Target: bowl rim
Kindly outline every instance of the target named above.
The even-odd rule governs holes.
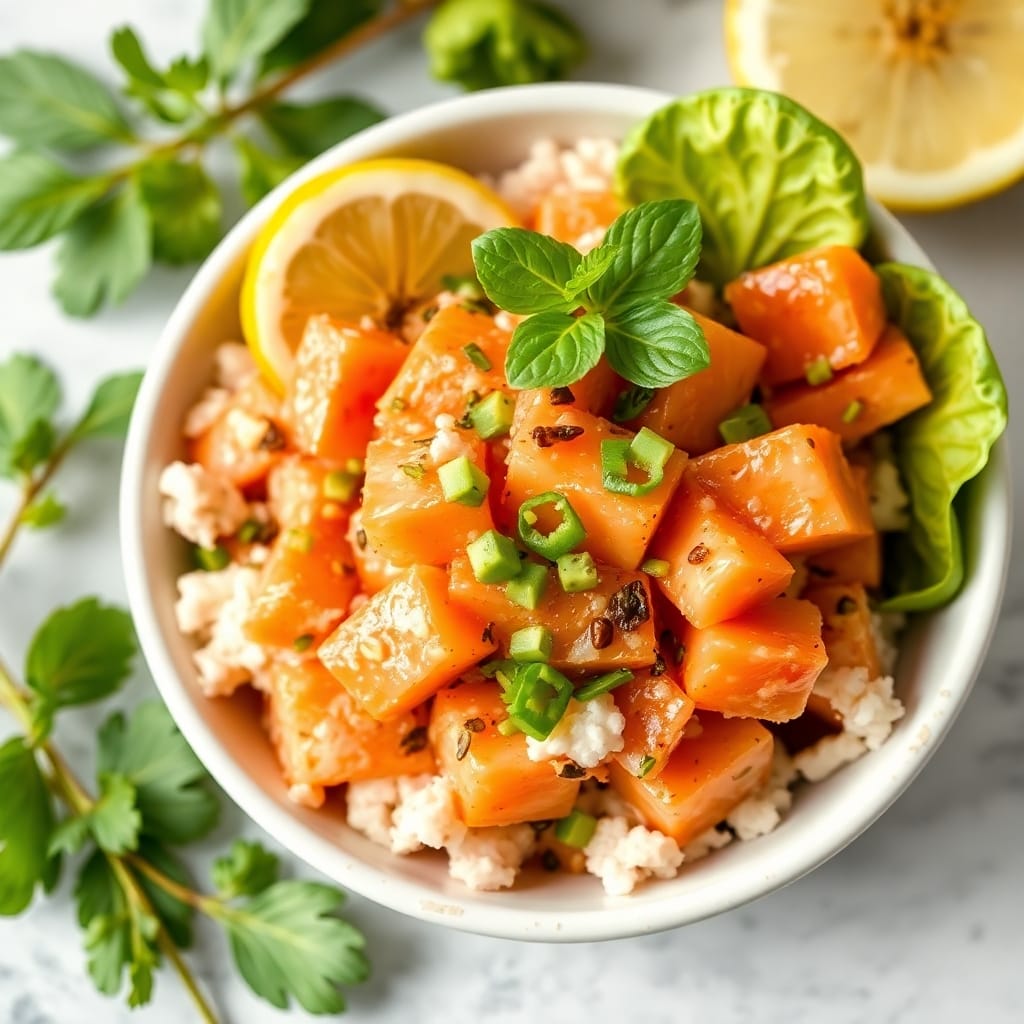
[[[975,620],[987,624],[960,662],[958,688],[933,716],[929,738],[908,748],[901,772],[894,773],[882,799],[842,819],[834,830],[823,829],[808,843],[762,873],[746,864],[744,876],[699,886],[687,901],[672,899],[632,903],[628,898],[561,915],[557,909],[540,912],[467,891],[464,899],[400,877],[362,861],[304,825],[257,784],[235,760],[189,698],[185,681],[179,676],[160,622],[147,570],[143,512],[151,479],[147,474],[148,451],[165,380],[194,319],[221,280],[241,256],[259,226],[281,199],[304,181],[328,169],[480,116],[537,115],[556,109],[640,117],[674,98],[670,93],[636,86],[587,83],[560,83],[499,89],[452,98],[394,117],[332,147],[279,186],[236,223],[200,267],[175,306],[154,349],[133,413],[123,458],[120,492],[121,554],[130,607],[143,654],[161,696],[188,743],[226,794],[262,829],[300,859],[333,880],[372,901],[419,919],[493,937],[550,941],[597,941],[653,932],[692,923],[749,902],[785,886],[830,859],[881,816],[918,774],[944,737],[968,697],[990,643],[1008,573],[1012,496],[1006,438],[997,443],[984,474],[987,485],[981,510],[981,543],[973,573],[988,583],[975,598]],[[875,203],[869,202],[873,231],[916,249],[921,266],[933,268],[923,251],[894,217]]]

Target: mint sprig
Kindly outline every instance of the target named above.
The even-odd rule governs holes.
[[[690,281],[701,254],[701,221],[693,202],[669,199],[644,203],[622,214],[609,228],[603,243],[586,255],[551,237],[519,228],[499,228],[479,236],[472,245],[477,276],[488,298],[503,310],[530,316],[517,326],[507,353],[505,369],[509,384],[520,389],[571,385],[595,366],[604,353],[618,374],[639,387],[659,389],[707,368],[711,360],[703,332],[690,313],[668,301]]]

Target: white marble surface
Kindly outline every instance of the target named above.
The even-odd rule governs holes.
[[[375,978],[352,994],[352,1019],[377,1022],[442,1021],[446,1023],[637,1018],[647,1022],[827,1021],[831,1024],[953,1022],[974,1018],[993,1024],[1022,1020],[1020,899],[1024,860],[1024,565],[1017,559],[991,655],[967,709],[933,762],[897,805],[859,841],[812,876],[757,904],[681,931],[603,945],[552,948],[469,936],[413,922],[353,896],[350,913],[368,934]],[[92,591],[123,600],[114,505],[117,453],[94,446],[60,474],[59,488],[74,510],[66,527],[21,541],[0,584],[0,648],[17,664],[30,631],[53,605]],[[48,296],[50,251],[0,256],[0,358],[16,348],[37,349],[61,367],[72,407],[78,407],[99,374],[143,363],[187,276],[187,272],[159,271],[121,309],[84,323],[62,319]],[[162,974],[153,1006],[133,1013],[95,993],[83,972],[83,957],[66,882],[57,895],[16,920],[0,920],[0,1021],[10,1024],[87,1024],[129,1021],[176,1024],[194,1019],[191,1007],[172,975]],[[586,20],[595,53],[581,77],[642,83],[682,91],[725,81],[717,0],[573,0],[564,4]],[[1024,264],[1024,185],[959,213],[907,219],[911,228],[987,325],[1015,400],[1024,399],[1024,363],[1020,348],[1020,282]],[[130,20],[160,57],[193,44],[203,0],[0,0],[0,50],[21,45],[55,49],[101,69],[107,29]],[[449,92],[427,79],[414,31],[407,31],[331,72],[317,87],[352,83],[393,110],[407,109]],[[258,1024],[285,1018],[251,997],[234,975],[218,936],[203,931],[191,960],[227,1021]],[[83,714],[59,734],[75,766],[87,773],[96,715]],[[190,858],[198,872],[232,835],[252,830],[231,807],[217,835]],[[1010,428],[1016,436],[1017,527],[1024,526],[1022,432],[1019,421]],[[141,670],[124,700],[135,701],[150,691]],[[9,507],[9,494],[0,492],[0,512]]]

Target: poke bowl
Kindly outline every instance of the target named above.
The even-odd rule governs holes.
[[[425,160],[447,165],[481,178],[504,196],[516,212],[535,200],[537,189],[551,188],[551,175],[576,176],[590,189],[608,187],[611,169],[626,138],[643,157],[642,144],[636,142],[636,127],[673,100],[663,93],[625,86],[566,84],[498,90],[448,101],[391,119],[334,147],[273,191],[235,226],[199,270],[169,319],[147,372],[134,413],[124,463],[121,498],[123,551],[130,601],[143,652],[163,698],[190,745],[219,784],[242,810],[284,847],[334,881],[378,903],[421,919],[492,936],[550,941],[590,941],[634,935],[687,924],[747,903],[796,879],[829,859],[877,819],[911,782],[937,748],[966,699],[986,652],[1005,582],[1012,508],[1005,452],[997,430],[984,451],[988,464],[956,495],[955,518],[951,495],[938,518],[952,533],[950,557],[958,563],[939,582],[911,579],[918,595],[932,586],[943,592],[928,611],[912,601],[891,603],[896,612],[913,611],[906,623],[890,614],[887,625],[900,625],[899,639],[881,637],[875,607],[860,609],[873,629],[883,667],[877,670],[880,687],[866,687],[869,675],[832,677],[834,707],[826,712],[819,734],[808,737],[784,725],[795,713],[767,710],[746,716],[711,687],[697,701],[689,734],[682,720],[671,745],[655,757],[644,752],[631,767],[623,758],[622,722],[613,723],[614,741],[594,756],[609,763],[611,775],[583,762],[569,746],[548,749],[554,779],[561,785],[583,777],[579,798],[539,805],[542,810],[499,819],[447,823],[448,830],[458,829],[458,839],[429,841],[430,828],[413,826],[402,842],[395,839],[403,800],[408,800],[408,820],[439,796],[452,816],[466,818],[467,797],[461,805],[448,780],[433,793],[429,763],[420,760],[430,720],[430,740],[441,763],[438,686],[427,682],[415,703],[403,696],[400,704],[373,704],[377,697],[359,692],[358,681],[345,692],[345,701],[353,697],[391,728],[398,713],[414,715],[393,739],[402,753],[414,755],[408,779],[395,781],[400,769],[359,774],[347,802],[344,789],[293,773],[285,779],[279,758],[288,759],[286,728],[271,721],[268,732],[260,681],[265,652],[255,651],[249,665],[243,652],[226,670],[209,645],[214,612],[207,612],[210,579],[198,579],[188,613],[195,626],[184,624],[181,602],[187,594],[178,581],[192,570],[187,545],[167,527],[169,523],[208,555],[238,561],[237,548],[219,543],[229,533],[247,552],[285,542],[259,533],[266,524],[263,496],[232,512],[238,493],[230,488],[207,498],[207,512],[226,521],[208,529],[188,522],[179,496],[197,491],[200,470],[188,477],[194,445],[182,431],[189,418],[200,421],[194,432],[200,434],[221,415],[239,376],[252,372],[239,345],[225,349],[221,344],[251,334],[253,325],[240,323],[239,302],[247,309],[244,289],[251,288],[253,251],[262,256],[266,227],[293,196],[315,193],[317,183],[340,169],[383,158],[391,164]],[[766,741],[770,753],[751,755],[758,783],[745,788],[719,817],[706,821],[697,835],[690,828],[673,839],[657,829],[662,816],[657,792],[645,810],[637,785],[657,762],[650,784],[680,748],[678,744],[705,742],[721,727],[731,734],[737,723],[749,723],[751,750]],[[495,636],[493,616],[482,608],[490,599],[485,573],[493,570],[493,556],[485,569],[461,556],[462,573],[466,584],[465,611],[484,645],[442,680],[456,726],[448,759],[454,772],[474,759],[465,755],[481,737],[532,745],[533,759],[521,762],[527,775],[540,758],[529,714],[498,736],[501,722],[483,721],[465,700],[476,688],[489,694],[514,685],[500,673],[515,673],[516,665],[503,669],[494,657],[508,658],[508,636]],[[345,607],[314,640],[312,632],[297,634],[280,672],[293,675],[315,661],[317,673],[330,669],[343,683],[352,648],[371,660],[380,642],[373,630],[373,611],[389,587],[346,597]],[[869,200],[865,208],[867,233],[862,249],[870,263],[931,269],[927,256],[892,216]],[[637,683],[637,673],[628,669],[613,680],[615,663],[585,662],[604,674],[586,676],[574,694],[572,707],[581,717],[588,708],[604,708],[606,722],[595,724],[599,733],[617,713],[613,686]],[[446,542],[449,528],[464,547],[481,532],[458,527],[474,501],[448,497],[451,504],[432,520],[413,524],[405,535],[411,545]],[[672,547],[645,536],[638,554],[624,556],[630,570],[646,572],[643,593],[672,593],[671,557],[659,557]],[[815,571],[815,552],[793,551],[784,575],[775,580],[777,593],[790,592],[788,599],[764,592],[771,600],[811,606],[800,599]],[[551,629],[531,624],[512,630],[530,650],[518,665],[553,661],[553,680],[574,659],[551,657]],[[852,607],[863,587],[851,598],[820,564],[818,584],[827,592],[815,619],[819,642],[823,614],[827,631],[830,616]],[[549,575],[546,586],[567,600],[590,585],[557,575],[562,553],[551,551],[547,562],[539,555],[543,547],[532,547],[537,576]],[[428,596],[443,570],[456,574],[454,555],[439,559],[426,555],[405,560],[417,588]],[[710,616],[707,630],[695,630],[689,618],[674,635],[678,665],[694,660],[721,617]],[[252,600],[251,588],[262,575],[267,554],[262,551],[245,578],[225,576],[219,603]],[[828,659],[822,650],[803,652],[791,646],[791,660],[800,661],[805,654],[816,667],[792,680],[802,707]],[[736,422],[721,421],[723,439],[738,446],[754,444],[760,431],[749,429],[749,410]],[[388,635],[388,645],[409,643],[412,651],[432,640],[419,619]],[[850,379],[826,366],[816,382],[808,365],[806,382],[792,383],[786,393]],[[833,444],[816,426],[795,435],[803,453]],[[645,677],[664,674],[668,641],[663,639],[644,669]],[[423,306],[412,345],[441,315],[434,306]],[[703,518],[687,536],[689,572],[703,560],[693,554],[704,545],[690,543],[706,525]],[[682,297],[686,307],[696,309],[710,292],[692,283]],[[580,620],[590,650],[607,646],[589,621]],[[254,447],[274,455],[290,443],[275,436],[271,445],[263,434]],[[800,432],[806,416],[795,412],[781,428],[778,418],[767,427]],[[496,512],[495,539],[516,534],[516,521],[501,523]],[[692,484],[718,495],[716,477],[705,472]],[[303,531],[281,530],[291,534],[291,546],[302,553],[309,543]],[[424,474],[401,458],[397,461],[412,485]],[[439,421],[438,434],[471,427],[469,411],[464,424]],[[849,426],[863,410],[846,401],[842,418]],[[563,464],[552,471],[555,493],[570,472]],[[388,391],[391,414],[405,416],[409,410]],[[606,441],[635,436],[610,423]],[[624,861],[624,844],[644,848],[634,862]],[[398,329],[394,323],[352,327],[367,332]],[[553,451],[559,451],[558,441],[585,433],[581,426],[553,439]],[[480,479],[472,475],[460,483],[463,499]],[[359,460],[348,476],[371,475],[370,467]],[[380,417],[386,380],[375,391],[376,415]],[[424,846],[446,846],[446,850],[397,856]],[[224,573],[230,567],[221,561],[203,566],[211,573]],[[782,415],[769,390],[765,402],[773,417]],[[616,575],[617,586],[604,597],[617,598],[628,589]],[[675,464],[676,451],[662,458],[658,473]],[[450,286],[455,311],[465,306],[455,285]],[[367,380],[384,371],[368,363],[361,372]],[[467,678],[480,661],[486,670],[490,657],[493,671]],[[307,720],[301,738],[304,744],[317,730]],[[596,823],[604,847],[600,856],[592,837]],[[716,329],[707,317],[699,320],[709,338]],[[570,416],[572,411],[546,408],[545,416]],[[454,448],[438,457],[440,462],[456,463]],[[642,409],[622,418],[636,428]],[[531,456],[548,448],[533,436]],[[743,527],[756,544],[758,531],[769,527]],[[909,289],[903,309],[911,307],[917,294]],[[791,627],[768,625],[766,637]],[[999,406],[999,396],[984,392],[989,405]],[[705,260],[711,233],[705,216]],[[477,315],[476,308],[440,319]],[[474,372],[481,370],[480,359],[469,353]],[[550,393],[572,391],[570,384],[550,388]],[[835,458],[847,466],[838,439]],[[586,683],[599,683],[594,693],[582,693]],[[473,345],[485,362],[490,373],[493,361]],[[598,559],[602,566],[616,558],[613,552]],[[382,516],[383,529],[400,515]],[[513,449],[518,435],[509,415]],[[771,749],[796,755],[771,758]],[[328,495],[344,503],[352,493]],[[699,451],[691,466],[710,458]],[[490,577],[506,586],[511,575]],[[751,770],[741,760],[737,778]],[[762,408],[746,401],[738,403],[746,410]],[[817,449],[809,456],[819,461],[827,457]],[[327,648],[339,652],[332,667]],[[659,509],[672,517],[668,499]],[[362,817],[354,814],[358,791]],[[846,706],[835,693],[846,689]],[[559,818],[557,839],[550,819]],[[239,543],[236,536],[242,529],[250,531]],[[769,728],[754,721],[758,716],[768,720]],[[711,516],[715,502],[701,507]],[[521,493],[513,504],[525,508]],[[350,543],[360,530],[348,530]],[[687,636],[688,651],[677,637]],[[622,755],[614,766],[612,750]],[[860,716],[860,728],[848,725]],[[670,678],[683,675],[670,667]],[[428,616],[429,630],[438,618]],[[578,245],[583,252],[596,243]],[[614,252],[605,263],[614,267]],[[885,650],[894,641],[899,650]],[[568,604],[570,618],[577,605]]]

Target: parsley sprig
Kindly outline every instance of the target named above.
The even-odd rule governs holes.
[[[362,982],[369,973],[362,934],[336,914],[344,899],[341,890],[317,883],[280,879],[277,857],[256,843],[239,839],[212,867],[212,893],[197,890],[179,856],[180,847],[210,835],[221,810],[211,781],[161,703],[142,703],[131,714],[112,713],[98,732],[95,785],[89,788],[72,772],[53,739],[57,718],[117,693],[131,674],[137,643],[126,611],[89,597],[54,611],[37,630],[28,647],[22,680],[0,659],[0,704],[13,714],[20,731],[0,745],[0,915],[14,915],[26,910],[39,889],[51,893],[68,861],[76,861],[74,893],[91,978],[99,990],[112,996],[124,991],[130,1007],[149,1002],[159,965],[168,962],[184,982],[204,1022],[218,1019],[181,954],[191,945],[194,916],[199,913],[222,925],[239,970],[253,991],[279,1008],[293,1000],[314,1014],[344,1010],[342,987]],[[15,355],[0,365],[0,476],[14,480],[19,492],[12,518],[0,535],[0,568],[22,527],[41,528],[60,520],[67,510],[49,486],[62,461],[80,444],[123,434],[141,375],[124,374],[102,381],[79,420],[61,431],[56,420],[62,396],[57,378],[45,364],[31,356]]]
[[[24,50],[0,58],[0,131],[15,147],[0,163],[0,251],[29,248],[60,236],[53,293],[66,313],[83,317],[127,297],[155,262],[183,265],[203,258],[222,236],[225,208],[221,187],[205,168],[206,156],[218,144],[232,147],[242,199],[251,205],[311,157],[384,116],[380,108],[355,94],[343,93],[299,104],[283,98],[294,85],[419,15],[436,7],[423,39],[436,77],[472,88],[560,77],[584,55],[580,31],[562,14],[533,0],[209,0],[197,56],[182,55],[163,67],[153,63],[136,31],[124,26],[113,31],[109,45],[121,79],[120,96],[89,71],[55,54]]]
[[[531,314],[517,326],[505,359],[508,382],[515,388],[568,387],[591,370],[605,353],[615,372],[638,387],[650,389],[668,386],[709,366],[710,358],[705,337],[692,315],[669,300],[690,281],[700,256],[701,220],[693,202],[670,199],[641,203],[612,222],[601,245],[582,256],[572,245],[522,228],[498,228],[485,233],[473,242],[473,259],[480,283],[492,303],[514,314]]]

